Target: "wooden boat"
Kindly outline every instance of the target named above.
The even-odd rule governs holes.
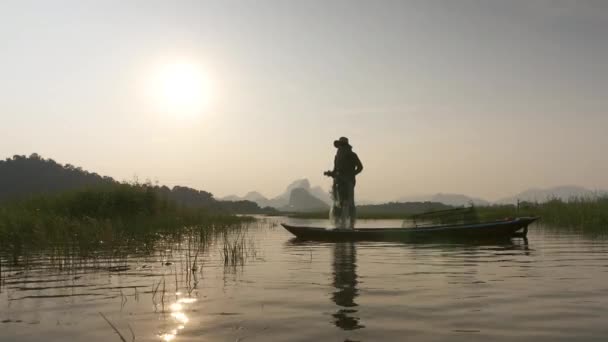
[[[374,240],[379,241],[422,239],[436,239],[440,238],[449,239],[485,239],[519,237],[526,237],[529,225],[538,219],[538,217],[518,217],[520,218],[509,219],[498,221],[480,223],[449,225],[442,225],[423,227],[401,228],[369,228],[347,229],[331,229],[318,227],[296,226],[285,224],[281,224],[284,228],[301,240],[325,241],[370,241]]]

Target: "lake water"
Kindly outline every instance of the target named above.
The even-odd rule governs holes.
[[[197,267],[192,271],[192,255],[184,245],[158,246],[151,252],[134,252],[125,260],[111,260],[98,256],[95,263],[59,270],[56,263],[43,254],[30,256],[27,269],[11,266],[3,259],[0,298],[0,341],[121,341],[102,314],[130,341],[133,333],[136,341],[511,341],[608,341],[608,241],[571,233],[563,233],[538,225],[531,226],[527,243],[522,239],[499,245],[372,243],[298,243],[276,223],[288,219],[272,218],[251,226],[245,234],[247,241],[242,262],[225,264],[220,243],[211,244],[198,258]],[[360,221],[359,226],[401,226],[401,221]],[[313,221],[291,221],[293,223],[320,224]]]

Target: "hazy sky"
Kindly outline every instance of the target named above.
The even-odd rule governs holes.
[[[257,190],[268,196],[278,195],[291,180],[305,178],[328,189],[330,183],[321,173],[333,165],[333,139],[348,135],[365,168],[358,181],[358,199],[387,200],[407,195],[441,192],[463,193],[495,200],[533,186],[544,187],[574,183],[592,188],[608,188],[608,1],[559,0],[483,1],[149,1],[4,1],[0,2],[0,157],[34,153],[123,180],[137,177],[171,185],[180,184],[207,190],[219,196]],[[147,90],[162,66],[185,61],[198,65],[206,75],[211,90],[209,103],[200,115],[186,117],[160,109]]]

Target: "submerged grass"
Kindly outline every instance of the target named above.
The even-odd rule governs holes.
[[[112,329],[119,337],[122,342],[127,342],[127,340],[126,339],[116,327],[103,313],[99,312],[99,314],[108,324]],[[135,336],[132,329],[131,329],[129,325],[129,330],[131,331],[132,337],[132,342],[135,341]]]

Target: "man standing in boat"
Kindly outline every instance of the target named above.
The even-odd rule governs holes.
[[[347,137],[342,137],[334,142],[334,146],[338,149],[334,161],[334,169],[331,171],[326,171],[324,174],[333,178],[332,196],[334,200],[334,204],[332,208],[332,217],[334,220],[337,228],[346,228],[348,223],[348,228],[354,229],[356,218],[356,209],[354,199],[354,189],[356,182],[356,176],[363,170],[363,166],[359,158],[356,153],[352,151],[352,148]]]

